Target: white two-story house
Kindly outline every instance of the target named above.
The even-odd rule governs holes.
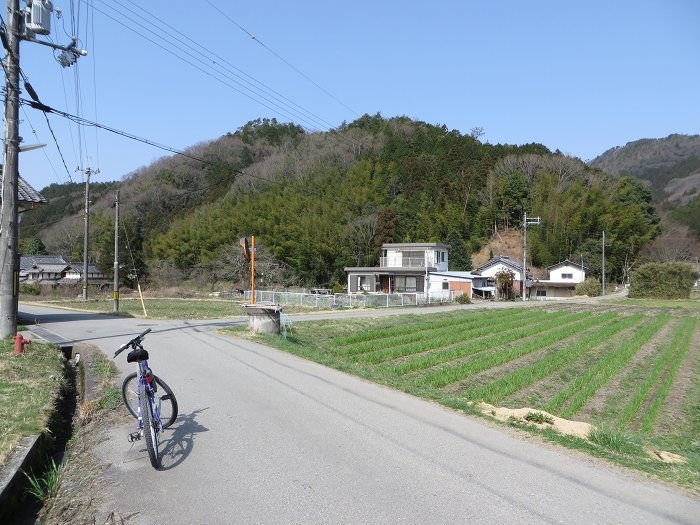
[[[528,281],[529,296],[540,300],[564,298],[575,296],[575,286],[585,281],[587,268],[581,264],[576,263],[567,259],[548,268],[549,275],[549,279],[545,280],[534,279]]]
[[[443,272],[448,270],[448,260],[449,246],[441,243],[387,243],[382,246],[382,253],[379,267],[345,267],[348,277],[348,293],[374,292],[387,293],[427,293],[430,272]]]

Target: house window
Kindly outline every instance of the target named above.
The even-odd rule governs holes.
[[[402,251],[402,267],[421,267],[425,266],[426,260],[426,254],[421,251]]]
[[[369,286],[368,277],[366,276],[358,276],[357,286],[357,290],[360,291],[369,291]]]
[[[442,289],[445,290],[449,290],[449,282],[445,281],[446,282],[442,282]]]
[[[395,290],[400,293],[405,292],[416,292],[417,284],[417,278],[409,276],[395,276]]]
[[[546,290],[537,290],[536,292],[536,296],[539,297],[546,297]]]
[[[406,277],[406,291],[409,292],[414,292],[416,291],[417,283],[416,277]]]
[[[573,274],[571,273],[562,273],[562,279],[573,279]]]

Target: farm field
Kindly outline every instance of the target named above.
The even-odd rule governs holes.
[[[647,309],[574,305],[549,305],[539,308],[516,308],[493,310],[464,310],[457,312],[362,319],[295,323],[287,338],[246,334],[239,328],[230,330],[237,335],[243,335],[320,363],[473,414],[483,414],[482,401],[495,407],[530,408],[526,417],[506,419],[506,424],[531,429],[550,439],[679,484],[700,493],[700,318],[696,312],[665,308]],[[547,413],[562,418],[593,424],[587,439],[555,432]],[[660,451],[682,456],[681,462],[670,462]]]

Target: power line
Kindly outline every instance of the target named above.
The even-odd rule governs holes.
[[[326,94],[334,100],[357,116],[361,116],[357,112],[344,103],[334,95],[321,86],[307,75],[284,58],[239,24],[209,0],[205,0],[208,4],[240,29],[268,51],[304,78]]]
[[[47,118],[47,123],[66,170],[69,180],[72,180],[61,151],[58,142]],[[31,86],[26,75],[21,68],[18,68],[19,73],[24,81],[25,89],[38,99],[38,97]],[[32,132],[38,140],[40,140],[33,125],[30,120],[25,110],[22,107],[22,111],[26,119],[30,126]],[[57,172],[46,152],[42,149],[43,152],[57,179],[60,182]],[[0,14],[0,26],[3,32],[7,30],[4,18]],[[6,77],[8,73],[5,62],[0,60],[0,64],[4,70]]]
[[[42,112],[56,114],[84,126],[93,126],[106,131],[179,155],[213,167],[222,167],[227,169],[234,173],[254,179],[260,180],[269,184],[276,184],[280,182],[276,180],[270,180],[263,177],[244,172],[234,167],[229,163],[220,161],[214,162],[198,157],[169,146],[161,144],[146,138],[136,136],[130,133],[79,117],[50,107],[40,102],[27,100],[20,98],[20,103],[27,105]],[[300,188],[296,188],[300,193],[304,193],[309,196],[320,197],[321,193],[304,191]],[[335,201],[344,203],[351,206],[355,206],[359,204],[341,199],[335,199]],[[216,184],[211,186],[192,191],[192,193],[215,186]]]
[[[184,38],[209,55],[199,52],[205,59],[220,66],[222,62],[231,68],[252,81],[250,82],[236,73],[228,69],[231,73],[244,82],[252,86],[256,84],[260,86],[271,95],[275,99],[284,104],[286,102],[294,106],[306,114],[312,117],[315,122],[324,124],[329,128],[334,128],[333,124],[293,101],[264,83],[258,80],[233,64],[223,57],[215,53],[164,21],[159,17],[148,11],[131,0],[125,0],[137,8],[136,16],[140,16],[144,13],[150,16],[153,20],[153,24],[160,24],[175,32],[179,36]],[[134,14],[134,11],[115,0],[120,7]],[[169,33],[168,36],[173,37]],[[161,29],[166,34],[168,33]]]
[[[138,31],[131,26],[124,23],[94,5],[93,9],[165,51],[217,81],[292,122],[301,121],[307,124],[301,127],[314,132],[318,127],[308,118],[298,116],[298,112],[288,107],[286,109],[263,94],[253,92],[253,94],[248,93],[242,89],[250,89],[234,78],[224,72],[219,71],[209,64],[202,64],[200,59],[187,50],[182,48],[175,42],[171,42],[153,33],[152,28],[146,27],[137,20],[130,17],[110,6],[108,7],[136,25],[141,27],[154,37],[164,40],[169,47],[165,47],[150,37]],[[215,75],[220,75],[244,88],[241,89]],[[296,119],[285,112],[297,113]],[[195,62],[187,59],[181,53],[192,58]],[[208,71],[203,67],[213,70],[215,74]],[[167,35],[167,31],[161,31]],[[170,48],[176,48],[177,52]]]

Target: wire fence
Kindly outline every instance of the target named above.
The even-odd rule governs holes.
[[[255,302],[278,304],[283,306],[296,305],[311,308],[327,309],[344,308],[370,308],[393,307],[415,306],[433,304],[441,304],[454,302],[456,297],[462,294],[462,292],[448,291],[440,291],[428,294],[420,293],[395,293],[391,294],[375,293],[340,294],[326,294],[280,291],[255,290]],[[245,301],[250,301],[250,291],[244,291]],[[222,293],[219,297],[227,297]]]

